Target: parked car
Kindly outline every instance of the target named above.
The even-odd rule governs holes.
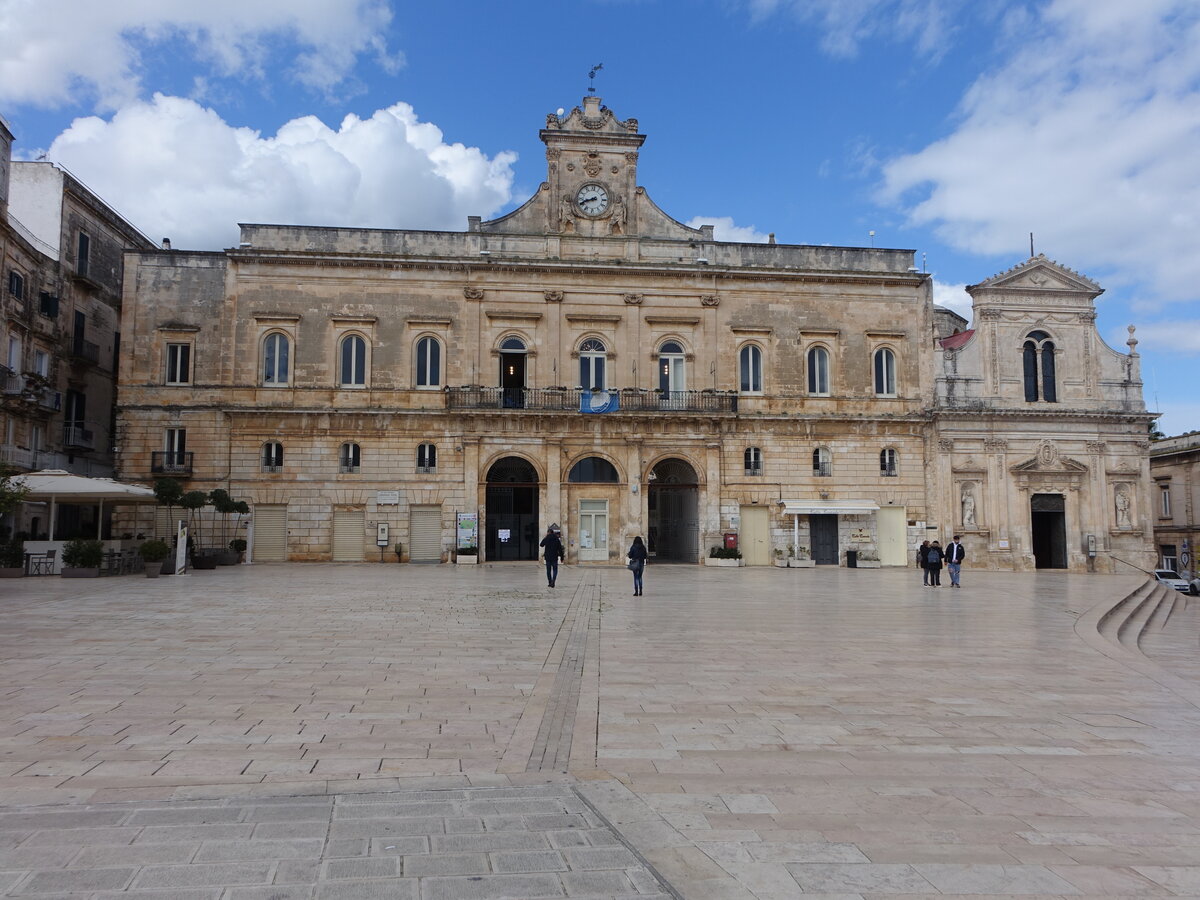
[[[1174,570],[1164,569],[1158,569],[1154,571],[1154,576],[1157,581],[1173,589],[1182,592],[1191,592],[1191,585]]]
[[[1194,596],[1196,595],[1200,595],[1200,576],[1192,578],[1189,583],[1190,585],[1190,589],[1189,593]]]

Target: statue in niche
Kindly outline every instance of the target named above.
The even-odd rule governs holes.
[[[976,503],[972,489],[971,484],[966,484],[963,488],[961,499],[961,505],[962,525],[965,527],[974,527],[976,524]]]
[[[617,196],[614,201],[611,216],[611,234],[624,234],[627,217],[627,211],[624,203],[622,197]]]
[[[574,215],[574,210],[570,196],[564,194],[560,202],[559,211],[559,230],[563,233],[569,232],[573,229]]]
[[[1116,490],[1115,501],[1117,524],[1119,528],[1128,528],[1132,527],[1131,516],[1130,514],[1131,506],[1130,496],[1123,485]]]

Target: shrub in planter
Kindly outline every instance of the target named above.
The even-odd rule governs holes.
[[[7,541],[0,545],[0,577],[18,577],[24,575],[24,553],[23,540],[14,536]]]
[[[62,573],[64,577],[91,577],[98,576],[103,557],[103,544],[100,540],[76,538],[67,542],[64,546],[62,557],[63,566]]]
[[[247,548],[247,540],[240,538],[234,538],[229,541],[229,549],[235,553],[237,557],[237,562],[242,562]]]
[[[739,559],[743,557],[740,551],[735,548],[725,548],[714,546],[710,548],[709,557],[717,559]]]
[[[144,568],[147,577],[158,577],[162,570],[162,561],[170,555],[172,549],[163,541],[155,539],[144,542],[139,548],[139,554],[148,565]]]

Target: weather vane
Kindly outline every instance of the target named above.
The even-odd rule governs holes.
[[[588,94],[595,94],[594,80],[596,73],[603,68],[603,64],[599,63],[591,68],[588,75],[590,82],[588,90]]]

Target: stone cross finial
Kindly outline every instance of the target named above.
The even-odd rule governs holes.
[[[1130,355],[1137,355],[1136,348],[1139,342],[1134,335],[1136,330],[1135,325],[1129,324],[1127,328],[1129,334],[1129,338],[1126,342],[1130,349]]]

